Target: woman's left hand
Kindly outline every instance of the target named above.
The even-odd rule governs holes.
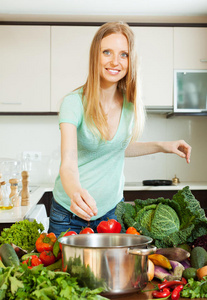
[[[162,142],[162,152],[167,153],[174,153],[180,156],[181,157],[186,159],[187,163],[190,163],[191,147],[191,146],[187,144],[184,140],[178,140],[176,141],[166,142]]]

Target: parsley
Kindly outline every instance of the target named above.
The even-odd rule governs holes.
[[[62,300],[71,300],[69,299],[78,300],[103,300],[108,298],[103,297],[99,295],[103,290],[102,288],[98,288],[92,290],[87,287],[80,287],[75,277],[71,277],[69,273],[63,272],[62,271],[56,272],[48,270],[41,265],[37,266],[32,269],[28,269],[26,265],[21,264],[21,266],[17,267],[8,267],[4,269],[0,269],[0,300],[6,299],[9,300],[30,300],[34,299],[45,300],[53,299]]]
[[[202,281],[195,280],[192,278],[188,279],[188,283],[186,284],[181,292],[181,297],[189,298],[193,299],[194,298],[207,298],[207,276],[200,280]]]
[[[44,229],[44,227],[41,223],[37,223],[36,219],[32,222],[26,219],[25,220],[14,223],[10,228],[4,228],[2,232],[1,233],[0,240],[0,244],[8,243],[12,243],[21,248],[29,252],[31,252],[35,247],[35,243],[40,234]]]

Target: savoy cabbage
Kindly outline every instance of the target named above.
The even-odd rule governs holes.
[[[142,234],[153,238],[155,245],[160,248],[176,246],[182,243],[192,242],[197,238],[203,235],[207,234],[207,219],[205,215],[205,211],[201,208],[200,203],[193,195],[188,186],[186,186],[175,194],[171,200],[162,198],[142,200],[136,199],[133,205],[125,202],[120,202],[117,207],[115,212],[118,220],[122,226],[122,231],[125,232],[127,228],[133,226]]]

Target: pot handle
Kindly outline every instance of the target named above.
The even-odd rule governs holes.
[[[130,249],[128,250],[129,254],[139,255],[142,256],[142,255],[146,256],[150,254],[155,253],[157,249],[158,248],[154,246],[150,246],[146,249]]]

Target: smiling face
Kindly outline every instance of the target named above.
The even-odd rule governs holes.
[[[127,39],[124,34],[118,33],[113,33],[103,38],[101,42],[100,65],[100,71],[101,85],[105,85],[105,84],[109,85],[116,84],[127,74],[128,70],[129,61],[128,57],[129,53],[129,47]]]

